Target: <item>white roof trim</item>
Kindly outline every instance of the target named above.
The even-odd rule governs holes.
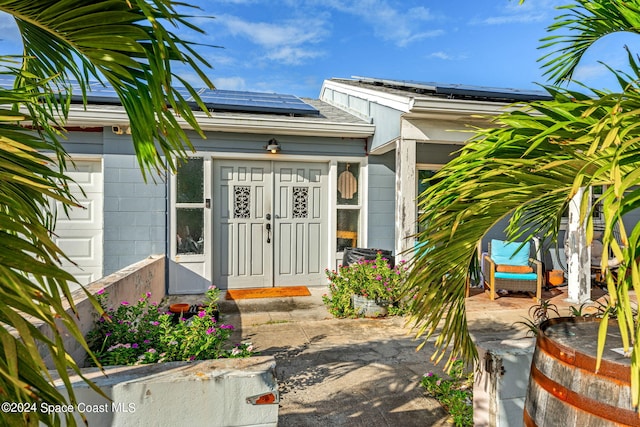
[[[404,95],[394,94],[379,90],[374,87],[360,87],[332,80],[324,80],[320,98],[324,101],[343,109],[348,107],[338,105],[330,100],[323,97],[325,89],[329,89],[365,99],[397,110],[406,114],[422,116],[432,118],[448,118],[467,117],[471,115],[495,115],[504,111],[512,104],[508,103],[454,99],[446,99],[435,97],[423,96],[419,94],[410,94]]]
[[[397,145],[397,141],[401,138],[397,137],[384,143],[384,144],[378,146],[370,151],[369,155],[381,155],[396,149]]]
[[[320,99],[325,102],[337,106],[334,102],[323,97],[325,89],[329,89],[344,93],[378,103],[379,104],[385,106],[404,112],[411,112],[413,101],[411,97],[387,93],[379,91],[374,88],[367,88],[359,87],[330,80],[325,80],[322,85]],[[343,109],[348,106],[339,106]]]
[[[267,116],[263,117],[255,115],[247,116],[239,115],[208,116],[200,112],[195,112],[196,118],[203,131],[262,134],[263,133],[283,135],[340,137],[366,138],[373,135],[375,128],[374,124],[360,123],[346,123],[317,120],[307,120],[299,117],[295,118]],[[98,126],[129,125],[129,120],[123,108],[114,107],[100,108],[89,106],[85,109],[81,107],[71,108],[66,126]],[[189,128],[185,120],[179,119],[179,121],[185,128]]]

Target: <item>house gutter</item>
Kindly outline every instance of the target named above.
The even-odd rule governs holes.
[[[255,114],[249,115],[222,114],[213,112],[211,116],[196,112],[195,116],[202,131],[261,134],[265,133],[281,135],[310,136],[364,138],[370,137],[375,132],[375,125],[368,123],[349,123],[320,120],[313,120],[300,117],[293,118],[272,116],[266,117]],[[122,107],[94,108],[90,106],[86,108],[71,108],[67,126],[111,126],[118,125],[123,126],[129,124],[129,119]],[[190,125],[183,119],[177,118],[183,129],[192,129]]]

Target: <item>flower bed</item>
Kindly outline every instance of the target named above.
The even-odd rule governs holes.
[[[236,357],[248,357],[253,353],[251,343],[238,344],[230,349],[228,342],[234,326],[217,322],[219,290],[212,285],[206,293],[206,300],[199,311],[188,319],[162,309],[154,302],[149,301],[150,293],[145,294],[134,304],[123,300],[117,308],[104,306],[107,294],[102,290],[97,293],[97,298],[105,313],[96,323],[95,328],[87,334],[87,341],[101,365],[130,365],[174,361],[187,361]],[[92,359],[88,364],[95,364]]]
[[[379,252],[374,260],[361,260],[348,266],[339,266],[338,271],[326,270],[325,272],[330,282],[329,287],[329,294],[323,296],[323,300],[331,314],[337,317],[357,317],[361,314],[354,308],[352,301],[352,295],[358,295],[385,305],[390,315],[400,315],[405,313],[407,309],[407,299],[402,297],[408,268],[405,261],[401,261],[392,269],[385,257]]]

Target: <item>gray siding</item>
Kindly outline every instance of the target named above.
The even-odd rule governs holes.
[[[275,137],[281,147],[281,151],[276,160],[286,160],[286,155],[320,155],[343,156],[366,156],[366,139],[354,138],[343,138],[309,137],[278,135],[254,134],[238,134],[218,132],[211,132],[207,134],[207,139],[203,139],[195,134],[189,135],[194,148],[199,151],[213,151],[227,153],[257,153],[262,154],[266,153],[265,147],[270,139]]]
[[[380,156],[370,156],[368,167],[368,192],[369,204],[368,208],[369,212],[368,221],[368,237],[369,247],[375,248],[394,250],[395,216],[395,150]]]

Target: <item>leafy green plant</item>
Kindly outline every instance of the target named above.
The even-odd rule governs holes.
[[[407,308],[406,298],[403,298],[403,288],[407,273],[407,263],[403,261],[391,269],[387,259],[378,253],[375,260],[361,260],[348,266],[339,266],[338,271],[326,269],[325,273],[330,282],[329,287],[329,294],[323,295],[323,300],[331,313],[336,317],[357,317],[358,313],[352,306],[351,295],[359,295],[375,301],[382,305],[387,305],[389,314],[394,315],[403,314]]]
[[[199,311],[189,319],[181,317],[176,320],[173,313],[160,309],[157,304],[149,301],[150,292],[143,296],[134,304],[124,301],[116,308],[104,306],[107,294],[99,291],[97,298],[104,310],[104,314],[98,321],[95,328],[87,335],[87,340],[98,361],[103,365],[131,365],[173,361],[189,361],[222,358],[247,357],[252,355],[253,348],[250,343],[245,343],[229,348],[227,344],[234,326],[216,322],[219,289],[211,286],[206,293],[206,301]]]
[[[465,366],[463,360],[456,360],[451,365],[448,378],[443,378],[432,372],[428,372],[422,377],[421,384],[428,394],[437,399],[451,416],[451,420],[455,426],[473,426],[473,373],[464,371]]]
[[[183,13],[193,6],[170,0],[0,0],[0,11],[6,19],[14,19],[23,45],[23,56],[0,55],[1,77],[15,81],[12,87],[0,88],[0,216],[0,301],[2,355],[0,359],[0,388],[3,401],[30,404],[78,404],[69,377],[70,371],[82,375],[80,369],[64,348],[62,331],[74,338],[81,347],[89,349],[74,319],[77,315],[68,284],[76,280],[60,267],[67,258],[54,241],[54,199],[66,211],[77,204],[70,191],[73,181],[66,173],[68,158],[62,143],[71,106],[71,79],[86,96],[92,81],[108,82],[117,93],[130,120],[133,145],[145,177],[164,171],[167,164],[172,171],[191,147],[181,120],[185,120],[194,131],[203,136],[187,97],[177,87],[184,86],[203,111],[207,111],[197,92],[182,76],[193,73],[208,87],[214,87],[204,71],[210,65],[196,51],[198,43],[189,39],[188,29],[199,35],[204,32],[193,23],[193,15]],[[77,425],[73,413],[0,412],[0,425],[35,425],[40,422],[49,425]],[[65,389],[57,387],[38,348],[49,353]],[[179,62],[185,67],[179,75],[174,68]],[[104,394],[91,382],[85,379],[95,392]],[[46,324],[46,331],[38,329],[36,323]],[[91,296],[90,301],[98,308],[98,304]]]
[[[603,251],[602,267],[607,265],[607,254],[612,253],[620,263],[617,276],[604,267],[604,281],[612,304],[604,312],[597,345],[597,371],[604,351],[608,321],[614,314],[621,335],[623,348],[631,353],[632,407],[638,407],[640,400],[640,324],[633,312],[629,290],[640,291],[640,222],[627,231],[622,218],[640,207],[640,129],[637,124],[640,105],[640,66],[637,56],[626,47],[629,72],[611,70],[619,85],[617,92],[586,88],[586,92],[554,86],[544,87],[552,99],[527,103],[488,119],[489,125],[484,129],[476,129],[475,134],[452,160],[433,177],[434,183],[420,195],[419,208],[423,213],[418,220],[425,226],[420,232],[408,285],[418,288],[412,310],[418,335],[427,339],[436,335],[434,360],[439,361],[448,353],[448,363],[459,356],[469,361],[478,357],[465,320],[465,291],[470,275],[468,265],[476,253],[476,246],[502,219],[508,219],[507,235],[513,240],[527,240],[536,235],[553,242],[557,241],[564,212],[581,188],[603,187],[604,191],[593,202],[586,190],[580,201],[579,221],[585,228],[586,244],[593,240],[594,220],[591,214],[597,202],[602,205]],[[565,7],[549,30],[544,47],[554,49],[545,59],[544,68],[557,84],[570,80],[584,52],[602,37],[622,30],[640,35],[640,28],[637,24],[640,1],[576,0],[573,4]],[[617,227],[620,233],[617,240],[613,232]]]
[[[517,324],[521,324],[526,326],[529,330],[528,332],[535,336],[538,332],[540,325],[545,321],[551,318],[551,314],[555,314],[554,318],[560,316],[557,306],[548,300],[541,299],[538,303],[530,307],[528,312],[529,318],[522,321],[514,323]]]

